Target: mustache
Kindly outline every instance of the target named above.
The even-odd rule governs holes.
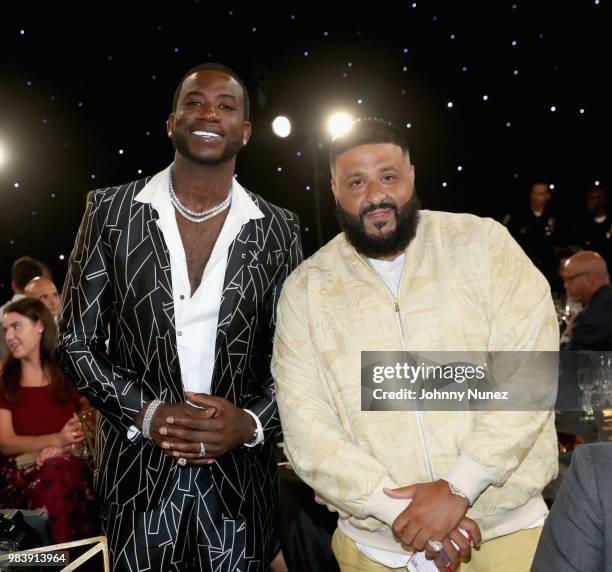
[[[371,204],[364,208],[360,212],[360,218],[370,213],[380,209],[388,209],[393,210],[396,215],[398,210],[396,205],[388,201],[384,201],[377,204]]]

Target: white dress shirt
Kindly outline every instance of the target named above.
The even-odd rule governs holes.
[[[157,223],[162,233],[170,255],[172,283],[175,313],[176,340],[182,380],[185,391],[210,394],[215,359],[215,344],[221,300],[226,270],[229,247],[247,222],[264,216],[239,183],[233,178],[231,190],[232,198],[227,216],[205,268],[200,285],[192,296],[184,248],[177,224],[175,210],[170,199],[169,190],[170,166],[153,177],[134,199],[139,202],[148,203],[158,212]],[[263,429],[257,415],[245,409],[255,419],[257,427],[257,441],[250,446],[255,446],[263,441]]]

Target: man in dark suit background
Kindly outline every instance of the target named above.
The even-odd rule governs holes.
[[[594,186],[585,193],[585,212],[578,220],[575,242],[585,249],[597,252],[603,257],[609,268],[612,263],[612,221],[607,211],[607,193],[605,189],[599,186]]]
[[[568,341],[563,344],[563,349],[572,350],[588,350],[607,351],[612,350],[612,287],[605,260],[598,253],[591,251],[583,251],[572,256],[566,260],[563,271],[564,285],[572,299],[583,304],[583,308],[569,323],[563,335]]]
[[[114,570],[190,570],[265,571],[278,550],[274,525],[277,482],[276,465],[270,440],[280,426],[269,367],[275,318],[275,306],[285,277],[302,261],[298,217],[243,189],[234,178],[236,154],[250,139],[249,102],[245,86],[235,72],[219,64],[205,64],[187,72],[177,88],[166,128],[175,149],[174,164],[150,178],[91,192],[70,261],[63,297],[60,352],[63,366],[100,414],[96,448],[96,490],[103,504],[102,527],[108,537]]]
[[[605,443],[578,446],[573,454],[570,467],[544,526],[532,566],[531,572],[601,572],[612,568],[612,490],[609,485],[609,480],[612,469],[612,444]]]
[[[544,275],[551,285],[555,281],[557,270],[555,259],[560,246],[567,244],[567,231],[565,223],[560,219],[559,214],[554,207],[554,202],[550,185],[545,182],[537,181],[531,186],[529,208],[525,204],[516,212],[505,216],[503,222],[513,236],[534,264]]]

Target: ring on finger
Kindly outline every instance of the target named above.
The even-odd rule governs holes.
[[[203,458],[205,456],[206,452],[205,444],[202,442],[199,443],[200,449],[198,455],[199,458]]]
[[[430,547],[431,547],[433,551],[437,553],[441,552],[443,548],[443,544],[442,542],[438,540],[433,540],[431,539],[427,541]]]

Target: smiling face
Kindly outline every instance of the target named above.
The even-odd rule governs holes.
[[[244,120],[244,95],[241,85],[232,77],[222,72],[210,70],[203,70],[192,74],[183,81],[175,110],[168,119],[168,126],[173,144],[177,152],[187,159],[195,163],[210,165],[223,163],[234,158],[238,151],[250,137],[251,123]]]
[[[414,168],[399,146],[391,143],[362,144],[343,152],[336,158],[332,181],[332,187],[337,204],[339,221],[349,240],[357,250],[368,256],[375,258],[393,258],[403,250],[414,236],[418,219],[418,202],[414,189]]]
[[[25,316],[15,312],[9,312],[4,315],[3,320],[3,330],[6,344],[13,355],[16,359],[30,359],[39,354],[43,327],[41,321],[33,321]]]

